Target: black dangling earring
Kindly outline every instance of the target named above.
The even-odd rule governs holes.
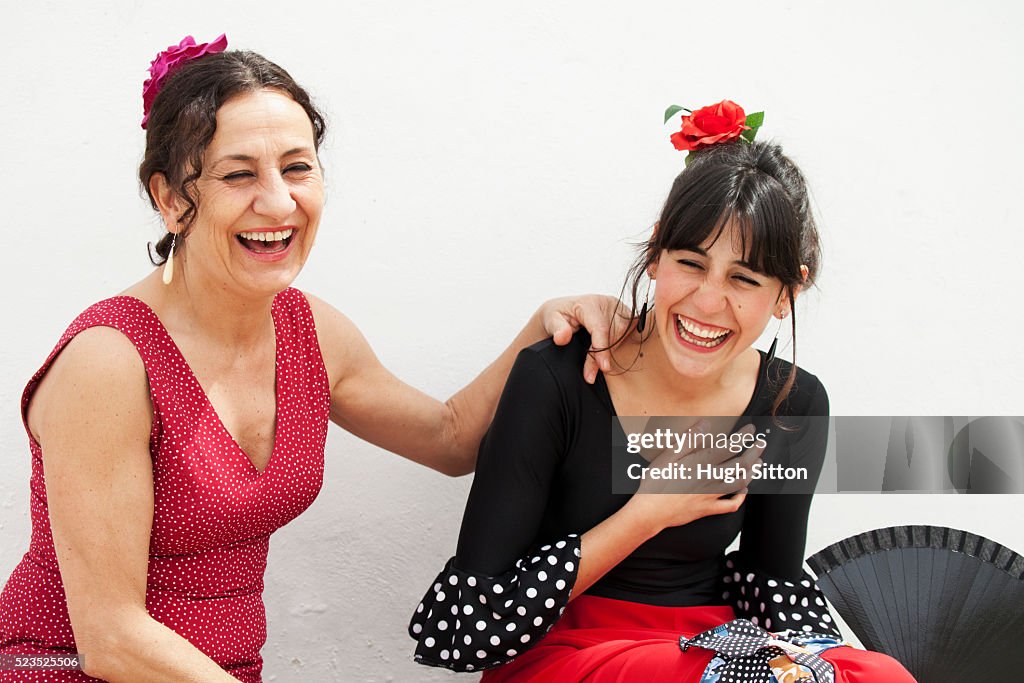
[[[787,312],[783,311],[780,317],[779,329],[778,329],[775,337],[768,350],[766,360],[766,365],[772,362],[775,358],[778,341],[778,336],[783,321],[787,315]]]
[[[645,331],[647,323],[647,317],[649,310],[650,286],[650,281],[649,279],[646,292],[644,304],[641,307],[635,329],[637,333],[641,334]]]

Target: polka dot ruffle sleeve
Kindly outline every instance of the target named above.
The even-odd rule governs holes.
[[[487,577],[465,572],[453,567],[453,557],[437,577],[412,616],[408,632],[418,643],[413,657],[418,663],[461,671],[475,671],[506,663],[535,644],[556,623],[568,601],[577,574],[580,555],[580,538],[574,534],[553,544],[543,546],[530,555],[517,561],[513,569],[497,577]]]
[[[781,634],[788,631],[805,636],[814,633],[841,639],[841,634],[828,610],[824,597],[811,576],[805,572],[800,580],[793,582],[775,578],[744,568],[738,558],[738,553],[734,552],[727,556],[722,596],[726,603],[732,607],[737,617],[747,619],[754,624],[776,634]]]

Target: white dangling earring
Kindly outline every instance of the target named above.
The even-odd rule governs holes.
[[[173,264],[176,242],[176,233],[172,233],[172,244],[167,258],[164,264],[162,274],[162,280],[164,285],[170,285],[173,279]]]

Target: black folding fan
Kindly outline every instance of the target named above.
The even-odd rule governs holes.
[[[969,532],[933,526],[900,526],[870,531],[839,541],[807,559],[817,576],[820,589],[866,647],[895,657],[922,683],[962,683],[966,681],[1024,682],[1024,557],[999,544]]]

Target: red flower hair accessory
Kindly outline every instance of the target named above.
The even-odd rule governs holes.
[[[150,77],[143,84],[143,96],[144,116],[140,126],[146,130],[150,110],[155,97],[162,88],[165,80],[183,65],[188,62],[208,54],[223,52],[227,46],[226,35],[222,34],[210,43],[196,44],[194,39],[191,35],[187,36],[177,45],[171,45],[165,50],[158,53],[149,67]]]
[[[759,128],[763,123],[764,115],[762,111],[747,116],[741,106],[729,100],[724,101],[692,111],[677,105],[670,106],[665,113],[665,123],[679,111],[687,112],[682,118],[681,130],[669,136],[672,143],[679,151],[695,152],[713,145],[730,141],[739,138],[749,143],[753,141]],[[686,163],[691,158],[687,154]]]

